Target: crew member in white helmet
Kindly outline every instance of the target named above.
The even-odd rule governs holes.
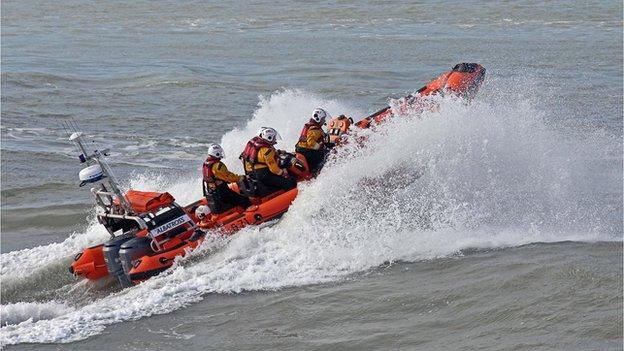
[[[279,168],[278,153],[274,146],[280,137],[275,129],[267,127],[261,127],[258,134],[247,143],[245,148],[240,157],[243,162],[246,174],[259,183],[258,196],[265,196],[279,190],[288,190],[296,187],[296,180],[289,176],[288,170]]]
[[[329,115],[326,111],[320,108],[316,108],[313,113],[308,123],[305,124],[295,148],[296,152],[302,154],[306,159],[311,173],[316,175],[323,165],[329,149],[329,136],[324,132],[323,127]]]
[[[250,200],[246,197],[239,194],[229,188],[228,183],[236,183],[243,177],[229,171],[225,165],[220,160],[226,156],[221,146],[217,144],[212,144],[208,150],[208,156],[203,165],[203,182],[204,194],[208,201],[208,204],[213,214],[220,214],[232,208],[237,207],[247,208],[251,205]]]
[[[211,211],[209,207],[205,205],[201,205],[196,208],[195,212],[195,216],[196,216],[199,222],[198,221],[198,226],[203,229],[210,229],[214,227],[215,223],[212,219]]]

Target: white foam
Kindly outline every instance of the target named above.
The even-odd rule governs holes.
[[[85,248],[99,243],[105,241],[109,236],[108,232],[93,218],[88,228],[84,233],[74,233],[62,242],[56,243],[4,253],[1,256],[1,271],[3,284],[11,284],[13,281],[25,279],[34,274],[44,269],[81,251]]]
[[[62,303],[54,301],[40,303],[38,302],[20,302],[13,304],[4,305],[0,306],[0,324],[3,328],[8,325],[17,325],[23,323],[33,323],[42,320],[51,319],[72,312],[74,309]]]
[[[135,287],[129,288],[53,318],[7,326],[0,330],[0,343],[5,344],[28,342],[70,342],[98,334],[109,324],[170,312],[202,299],[206,293],[235,293],[245,290],[269,290],[330,281],[375,267],[387,261],[417,261],[458,254],[466,248],[500,248],[537,242],[613,240],[618,238],[603,230],[614,220],[614,214],[601,212],[601,198],[587,195],[591,189],[619,193],[617,188],[593,182],[593,169],[586,163],[587,155],[599,157],[603,149],[616,147],[613,141],[589,138],[583,142],[571,142],[542,123],[542,115],[525,103],[508,104],[476,103],[469,106],[447,98],[437,110],[425,113],[422,119],[411,116],[396,119],[374,133],[364,132],[368,138],[365,148],[353,141],[339,152],[317,180],[300,185],[301,193],[281,222],[270,228],[246,228],[228,241],[207,243],[203,252],[219,247],[215,254],[189,257],[163,274]],[[245,128],[226,134],[222,143],[230,155],[235,155],[253,132],[262,125],[280,126],[284,148],[292,149],[307,111],[319,106],[328,108],[331,113],[359,114],[345,106],[297,91],[284,91],[261,101],[258,111]],[[194,200],[201,195],[199,173],[181,178],[138,176],[131,185],[151,190],[169,190],[181,202]],[[576,157],[580,148],[585,153],[582,158]],[[302,116],[295,123],[294,116]]]

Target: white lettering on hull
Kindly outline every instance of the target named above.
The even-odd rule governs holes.
[[[191,221],[190,216],[189,218],[186,214],[173,220],[150,231],[150,235],[153,237],[156,237],[166,232],[187,222]]]

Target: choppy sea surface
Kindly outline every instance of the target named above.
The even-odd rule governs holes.
[[[189,349],[265,350],[622,350],[623,204],[622,1],[483,2],[305,1],[238,2],[3,1],[1,5],[1,311],[0,344],[7,350]],[[479,62],[488,69],[479,96],[469,105],[451,98],[439,99],[439,108],[419,116],[399,116],[369,137],[366,149],[346,148],[334,157],[316,180],[300,186],[301,194],[281,221],[272,227],[246,229],[229,239],[215,239],[162,275],[123,291],[110,281],[96,284],[75,280],[66,270],[74,254],[86,246],[107,240],[107,232],[96,224],[90,192],[78,187],[76,153],[63,128],[63,121],[75,121],[98,147],[111,147],[110,163],[125,187],[171,192],[182,205],[201,197],[200,169],[208,144],[220,141],[226,150],[228,167],[241,171],[237,157],[248,138],[262,125],[275,126],[283,137],[279,147],[292,150],[301,127],[315,106],[359,119],[417,88],[459,62]]]

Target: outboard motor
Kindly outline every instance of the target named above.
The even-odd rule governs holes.
[[[151,247],[151,242],[152,240],[148,237],[138,237],[126,241],[122,244],[119,250],[119,259],[121,263],[123,270],[124,276],[129,280],[129,275],[130,271],[133,267],[134,262],[141,257],[150,254],[154,252]]]
[[[133,285],[131,281],[125,273],[120,258],[120,249],[123,244],[134,237],[134,233],[130,232],[113,238],[104,244],[103,252],[108,271],[111,275],[116,276],[122,287],[128,287]]]
[[[178,205],[174,203],[154,213],[151,212],[142,217],[147,224],[147,235],[134,238],[124,242],[119,249],[119,258],[124,275],[129,280],[134,283],[142,281],[160,273],[171,266],[170,258],[161,255],[157,262],[149,259],[174,248],[190,239],[198,232],[202,233],[185,210]]]

